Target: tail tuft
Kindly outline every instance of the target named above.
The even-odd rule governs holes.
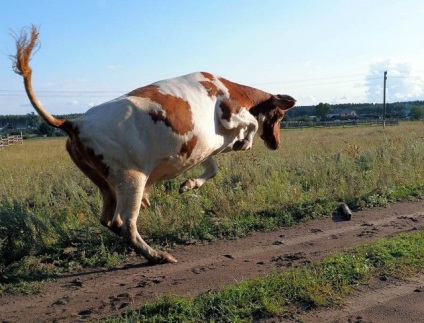
[[[26,78],[31,77],[31,68],[29,65],[33,52],[34,48],[38,49],[39,45],[38,36],[39,35],[36,27],[33,25],[30,27],[22,29],[19,35],[13,33],[16,43],[16,55],[11,57],[13,64],[13,68],[14,72]],[[30,29],[30,31],[27,30]]]
[[[22,76],[24,80],[25,89],[28,97],[32,105],[39,115],[51,126],[65,130],[69,133],[70,131],[69,122],[64,119],[58,119],[53,116],[47,111],[44,108],[41,103],[37,100],[32,87],[31,77],[32,71],[29,63],[31,59],[34,49],[38,49],[39,45],[38,38],[38,32],[36,27],[33,24],[31,27],[22,29],[19,35],[13,33],[16,43],[16,55],[11,56],[13,63],[13,68],[14,72]]]

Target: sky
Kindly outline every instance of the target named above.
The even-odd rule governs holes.
[[[316,105],[320,103],[381,103],[383,99],[383,74],[387,71],[387,102],[424,100],[424,0],[186,0],[11,0],[0,2],[0,114],[26,114],[34,111],[25,94],[21,77],[13,72],[9,56],[15,54],[15,41],[11,35],[32,24],[38,27],[41,46],[31,61],[33,72],[33,86],[37,97],[48,111],[54,114],[83,113],[91,107],[156,81],[199,71],[217,74],[234,82],[254,87],[275,94],[288,94],[297,99],[299,105]]]

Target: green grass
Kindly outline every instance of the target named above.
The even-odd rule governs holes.
[[[219,291],[191,298],[187,298],[170,295],[162,296],[156,302],[145,305],[138,309],[128,310],[119,317],[109,318],[103,321],[112,322],[249,322],[262,318],[280,316],[293,307],[311,308],[340,305],[345,297],[357,286],[367,282],[372,277],[382,275],[400,278],[415,274],[424,272],[424,231],[420,230],[414,233],[401,234],[393,238],[380,239],[370,244],[352,249],[344,253],[329,257],[322,261],[311,264],[303,268],[293,268],[281,273],[272,274],[265,278],[250,279]]]
[[[152,208],[141,211],[138,223],[140,232],[150,244],[166,248],[178,244],[187,244],[202,240],[241,237],[254,230],[270,230],[334,213],[342,202],[354,209],[385,205],[394,201],[424,196],[424,128],[420,122],[405,122],[400,125],[383,129],[375,127],[364,127],[340,129],[303,129],[282,131],[282,144],[278,151],[268,151],[257,137],[252,151],[224,154],[216,157],[220,169],[218,175],[199,190],[178,195],[179,184],[187,177],[192,177],[202,171],[195,169],[182,177],[157,184],[151,191]],[[125,243],[100,225],[98,215],[101,208],[101,197],[96,187],[74,166],[65,150],[65,139],[26,140],[23,145],[7,147],[0,152],[0,293],[9,291],[20,284],[42,281],[62,272],[93,266],[113,266],[124,259],[129,251]]]

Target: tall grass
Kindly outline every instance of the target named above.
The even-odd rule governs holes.
[[[242,235],[256,229],[267,230],[282,225],[291,225],[295,222],[333,213],[342,202],[348,203],[351,208],[356,209],[378,205],[385,205],[389,202],[409,197],[422,196],[424,189],[424,166],[421,161],[424,156],[424,128],[422,123],[405,123],[400,126],[383,129],[376,128],[316,129],[282,131],[283,143],[279,151],[268,151],[258,139],[252,152],[236,153],[218,156],[219,174],[198,191],[187,195],[178,196],[176,188],[181,180],[170,181],[167,186],[157,186],[153,194],[153,207],[146,212],[141,212],[140,226],[149,237],[159,242],[165,237],[172,241],[188,241],[219,236],[229,237]]]
[[[101,205],[101,198],[97,190],[72,163],[64,148],[65,139],[26,140],[23,146],[11,146],[0,151],[0,289],[19,292],[27,290],[27,282],[33,280],[43,280],[56,273],[88,266],[107,266],[116,264],[125,258],[126,250],[124,243],[99,225],[96,215]],[[20,285],[25,285],[22,291]]]
[[[424,189],[424,124],[405,122],[400,125],[383,129],[375,127],[282,130],[282,145],[278,151],[267,150],[258,137],[252,151],[220,155],[216,158],[220,168],[218,175],[198,190],[179,195],[177,190],[184,177],[157,184],[151,191],[152,208],[141,211],[138,223],[140,230],[150,243],[169,247],[176,243],[191,243],[202,239],[229,238],[242,236],[253,230],[269,230],[335,212],[342,201],[354,209],[386,204],[395,200],[423,196]],[[120,261],[127,251],[122,241],[100,226],[98,218],[101,206],[101,197],[96,187],[73,165],[64,148],[64,139],[26,140],[23,146],[11,146],[0,151],[0,284],[26,279],[34,269],[70,270],[81,267],[97,265],[108,266]],[[192,177],[201,172],[199,168],[183,176]],[[32,264],[30,269],[22,273],[23,263]]]

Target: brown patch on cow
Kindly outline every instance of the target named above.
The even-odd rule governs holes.
[[[154,102],[159,104],[164,112],[151,109],[149,113],[155,123],[159,121],[164,122],[166,126],[171,128],[173,132],[180,135],[184,135],[193,129],[194,125],[193,125],[191,109],[189,103],[181,98],[173,95],[161,93],[158,85],[151,85],[133,90],[126,95],[130,96],[137,96],[143,98],[147,98]]]
[[[110,168],[104,161],[104,157],[100,154],[96,154],[93,149],[84,145],[81,141],[79,137],[79,131],[78,126],[72,125],[73,132],[70,136],[66,144],[68,152],[75,163],[84,173],[89,168],[96,173],[96,178],[99,174],[104,180],[108,177]],[[87,173],[86,175],[97,185],[97,179],[93,180]]]
[[[148,112],[152,119],[155,123],[159,121],[160,121],[164,122],[167,127],[171,127],[171,125],[166,117],[164,116],[163,111],[157,111],[153,109],[150,109],[149,112]]]
[[[215,96],[215,97],[224,95],[224,92],[216,86],[213,82],[207,81],[200,81],[200,82],[206,90],[208,92],[208,96],[211,97]]]
[[[109,185],[106,179],[109,176],[110,168],[104,161],[104,157],[101,155],[97,155],[92,148],[86,147],[81,141],[79,137],[79,130],[77,126],[73,125],[71,121],[67,121],[66,128],[69,137],[66,143],[66,148],[71,158],[77,167],[100,189],[103,199],[103,205],[101,215],[101,223],[105,226],[112,229],[112,222],[116,206],[116,198],[115,194]]]
[[[196,137],[198,136],[193,136],[192,138],[183,144],[180,150],[180,155],[186,158],[187,159],[190,157],[197,143],[198,138]]]
[[[268,93],[254,88],[234,83],[223,78],[218,78],[225,86],[228,90],[231,98],[221,101],[220,107],[223,113],[221,118],[229,121],[232,114],[237,114],[241,109],[243,107],[249,110],[254,106],[259,104],[269,99],[272,95]]]
[[[200,82],[206,90],[208,93],[208,95],[209,97],[218,96],[224,95],[224,92],[216,86],[216,84],[212,82],[213,80],[214,82],[215,78],[212,74],[205,72],[201,72],[201,73],[205,78],[209,80],[210,81],[200,81]]]
[[[202,75],[206,78],[212,81],[214,80],[214,76],[210,73],[206,72],[201,72]]]
[[[230,121],[232,115],[239,113],[242,107],[237,101],[225,99],[221,101],[220,106],[222,113],[221,119],[223,119],[229,121]]]

